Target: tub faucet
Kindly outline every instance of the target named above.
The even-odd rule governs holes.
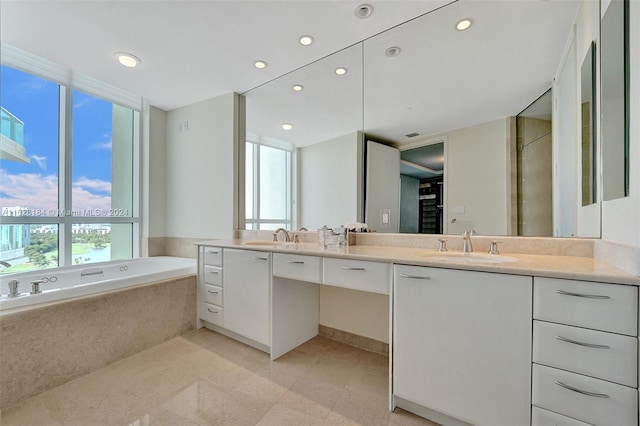
[[[8,282],[9,288],[9,292],[8,297],[16,297],[20,295],[19,291],[18,290],[19,281],[17,280],[12,280]]]
[[[473,251],[472,243],[471,240],[471,236],[476,233],[475,232],[474,230],[469,230],[464,232],[462,236],[463,240],[463,250],[462,248],[463,253],[472,253]]]
[[[7,262],[3,261],[0,260],[0,265],[1,265],[8,268],[9,267],[11,267],[11,264]]]
[[[276,242],[278,241],[278,237],[279,233],[283,232],[285,237],[285,242],[290,242],[291,240],[290,236],[287,230],[283,228],[279,228],[275,230],[273,234],[273,241]]]

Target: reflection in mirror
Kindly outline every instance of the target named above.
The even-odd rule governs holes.
[[[439,234],[443,233],[443,216],[444,142],[438,142],[415,148],[400,151],[400,187],[400,233],[412,233]]]
[[[581,127],[581,180],[582,206],[590,205],[596,202],[596,167],[597,163],[596,154],[596,144],[594,138],[596,131],[596,117],[594,95],[596,86],[595,77],[595,44],[593,41],[582,63],[581,70],[581,90],[580,95],[581,103],[580,107]]]
[[[342,51],[290,73],[246,93],[247,132],[289,143],[297,147],[298,178],[297,225],[314,229],[326,224],[332,226],[362,219],[367,210],[363,204],[363,189],[368,177],[363,175],[366,164],[364,137],[401,149],[409,143],[415,146],[438,139],[445,142],[446,168],[443,186],[442,233],[458,233],[471,226],[484,235],[516,235],[518,231],[516,133],[515,116],[551,86],[582,0],[505,2],[459,0],[428,14],[416,18]],[[335,80],[325,72],[347,62],[347,79]],[[461,17],[473,17],[473,25],[467,31],[455,31],[455,25]],[[577,203],[567,198],[564,212],[576,217]],[[579,176],[574,163],[562,163],[563,173]],[[578,194],[577,182],[562,181],[568,192]],[[293,123],[293,130],[283,131],[278,127],[283,123]],[[294,84],[305,86],[303,91],[294,93],[291,89]],[[577,78],[573,61],[573,85]],[[572,99],[574,117],[577,99]],[[381,218],[380,210],[370,217]]]
[[[601,20],[601,65],[602,157],[603,179],[603,200],[610,200],[624,197],[628,195],[628,178],[629,174],[628,141],[628,94],[627,72],[628,66],[628,13],[624,13],[628,6],[628,0],[611,0]]]
[[[336,226],[349,221],[361,220],[360,177],[362,172],[359,163],[362,152],[362,45],[354,45],[256,88],[244,94],[246,101],[246,124],[247,142],[264,141],[267,145],[278,148],[288,144],[298,156],[289,162],[295,166],[292,173],[298,173],[297,190],[293,187],[291,216],[298,220],[283,221],[275,217],[260,217],[261,212],[246,210],[247,215],[252,214],[252,218],[247,217],[247,229],[272,229],[275,225],[290,228],[297,222],[297,226],[315,230],[325,224]],[[247,165],[245,184],[246,206],[250,205],[257,192],[251,186],[251,182],[261,181],[250,171]],[[278,199],[284,199],[291,194],[285,184],[268,188],[273,194],[284,193]],[[336,74],[336,68],[345,68],[347,72],[341,75]],[[283,129],[284,122],[293,126],[288,130]],[[253,200],[253,205],[260,206],[260,202]]]
[[[581,3],[577,1],[549,2],[509,2],[459,1],[364,41],[365,87],[364,132],[370,137],[402,149],[403,145],[440,137],[447,140],[446,168],[447,172],[443,186],[443,233],[454,234],[472,228],[484,235],[517,235],[516,142],[515,116],[550,87],[574,20]],[[529,214],[527,236],[552,236],[552,189],[542,191],[545,213]],[[455,25],[462,17],[473,17],[473,24],[467,31],[456,31]],[[548,156],[545,184],[551,181],[551,134],[545,145]],[[530,151],[544,145],[531,145]],[[389,55],[390,49],[399,55]],[[549,124],[543,133],[549,133]]]
[[[525,236],[553,236],[552,201],[552,103],[551,89],[541,96],[524,110],[516,118],[517,139],[518,215],[518,235]]]

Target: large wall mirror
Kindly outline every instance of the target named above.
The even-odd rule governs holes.
[[[608,2],[602,2],[604,8],[601,23],[601,81],[602,141],[603,193],[603,201],[629,196],[629,100],[628,90],[629,86],[628,39],[628,15],[629,0],[612,0]]]
[[[459,0],[320,60],[246,93],[247,134],[262,135],[291,143],[297,147],[299,180],[297,212],[297,225],[313,229],[325,225],[334,226],[364,219],[391,218],[399,229],[372,226],[381,232],[404,232],[434,228],[445,233],[457,233],[469,228],[486,235],[518,235],[518,131],[515,117],[550,89],[582,1],[536,1],[506,2]],[[435,226],[421,225],[413,215],[402,224],[398,217],[407,213],[400,202],[396,208],[378,205],[373,212],[367,201],[376,196],[376,188],[365,186],[373,170],[367,170],[366,152],[371,143],[379,143],[398,149],[397,161],[401,162],[400,173],[409,165],[416,173],[413,180],[396,177],[397,181],[411,181],[397,194],[419,190],[409,209],[420,206],[421,179],[442,180],[441,209]],[[428,163],[420,164],[420,155],[410,156],[410,150],[431,145]],[[555,218],[545,217],[547,225],[528,229],[540,229],[531,236],[552,236],[549,225]],[[456,31],[456,22],[472,17],[471,27],[465,31]],[[550,113],[531,110],[528,115],[549,118]],[[285,131],[277,127],[286,122],[293,123],[293,129]],[[334,75],[337,67],[345,67],[349,71],[341,76]],[[291,89],[296,83],[305,87],[301,93]],[[571,166],[576,177],[580,172],[577,163]],[[549,185],[542,190],[551,193],[554,189]]]

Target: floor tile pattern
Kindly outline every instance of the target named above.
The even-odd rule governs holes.
[[[276,426],[333,425],[436,425],[399,408],[393,413],[388,412],[388,358],[321,337],[315,338],[275,361],[270,361],[267,354],[206,329],[200,329],[173,339],[31,398],[0,414],[0,423],[4,426],[46,426],[50,425],[115,426],[272,425]]]

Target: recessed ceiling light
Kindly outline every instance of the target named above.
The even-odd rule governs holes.
[[[258,60],[254,62],[254,66],[259,69],[263,69],[267,67],[267,63],[266,62],[261,60]]]
[[[368,4],[362,4],[358,6],[357,6],[355,10],[355,14],[357,18],[361,19],[365,19],[369,17],[373,12],[373,6],[372,6]]]
[[[293,125],[289,123],[283,123],[281,126],[283,130],[291,130],[293,129]]]
[[[396,46],[392,46],[394,47],[390,47],[385,51],[385,55],[389,57],[393,57],[398,56],[401,52],[401,48]]]
[[[299,38],[299,43],[304,46],[308,46],[314,43],[314,39],[312,36],[308,35],[304,35]]]
[[[339,67],[335,69],[335,74],[339,75],[343,75],[347,73],[347,69],[343,67]]]
[[[114,55],[117,59],[120,64],[127,67],[132,68],[136,67],[142,62],[139,58],[132,54],[125,52],[115,52]]]
[[[296,84],[292,86],[292,90],[298,92],[302,91],[304,88],[303,86],[299,84]]]
[[[466,30],[471,27],[472,23],[472,21],[470,18],[466,18],[461,20],[456,24],[456,28],[458,31],[462,31]]]

